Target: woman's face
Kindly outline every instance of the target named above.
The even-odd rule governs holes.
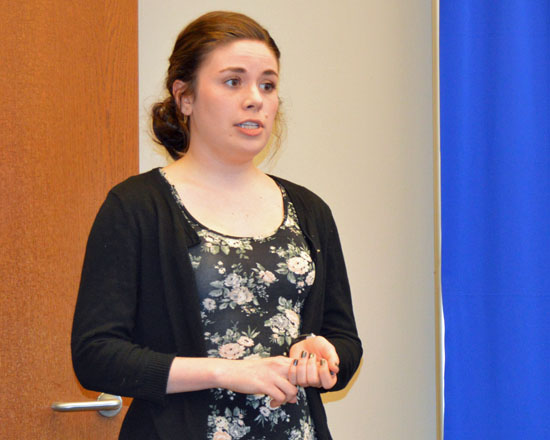
[[[271,133],[279,102],[277,89],[278,75],[278,62],[271,50],[262,42],[250,40],[240,40],[218,47],[209,54],[198,69],[195,90],[193,96],[183,96],[181,103],[181,110],[190,117],[190,153],[213,154],[215,158],[237,162],[248,162],[265,147]]]

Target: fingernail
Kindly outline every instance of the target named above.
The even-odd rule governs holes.
[[[307,357],[307,353],[306,351],[302,351],[301,356],[301,358],[305,358]]]
[[[312,359],[316,356],[315,355],[314,353],[310,353],[309,356],[310,359]]]
[[[295,359],[293,363],[294,366],[297,366],[298,364],[298,359]]]
[[[325,359],[321,359],[320,363],[322,367],[323,366],[326,364],[326,360]]]
[[[336,366],[339,367],[339,363],[335,363]]]
[[[332,371],[330,371],[330,375],[333,376],[336,374]]]

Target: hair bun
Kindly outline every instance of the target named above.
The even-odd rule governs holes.
[[[188,149],[189,137],[188,129],[181,119],[181,114],[172,97],[169,97],[163,101],[155,104],[152,109],[152,125],[155,141],[164,146],[172,158],[176,160],[183,156]]]

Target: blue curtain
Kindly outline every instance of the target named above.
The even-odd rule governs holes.
[[[442,286],[445,323],[445,440],[550,440],[550,0],[440,0],[441,161],[442,227]]]

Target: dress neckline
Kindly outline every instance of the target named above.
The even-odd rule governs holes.
[[[221,237],[237,240],[262,240],[270,238],[276,235],[285,224],[288,216],[288,207],[289,199],[283,186],[269,175],[267,176],[273,180],[281,192],[281,194],[283,201],[283,218],[279,225],[271,232],[254,236],[236,236],[220,232],[198,221],[187,209],[174,185],[168,180],[164,171],[159,167],[157,169],[161,177],[170,187],[172,196],[173,196],[177,204],[181,209],[186,219],[192,226],[196,226],[201,229],[206,230]]]

